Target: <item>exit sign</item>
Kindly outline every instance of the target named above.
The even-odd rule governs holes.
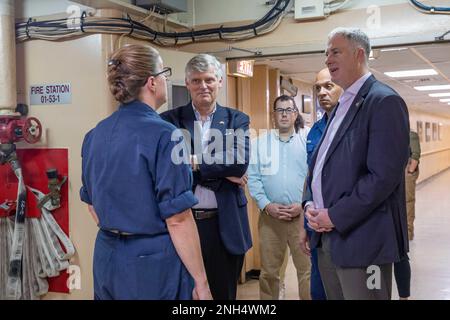
[[[253,76],[253,72],[254,60],[239,60],[237,61],[230,61],[228,65],[229,69],[228,71],[229,75],[241,77],[251,77]]]

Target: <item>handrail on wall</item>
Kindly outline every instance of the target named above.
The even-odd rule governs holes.
[[[426,156],[432,154],[443,152],[449,150],[450,150],[450,146],[449,148],[445,148],[443,149],[430,151],[421,153],[421,156]]]

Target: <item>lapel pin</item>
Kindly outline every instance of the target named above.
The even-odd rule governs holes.
[[[356,103],[356,107],[358,107],[364,102],[364,98],[362,98]]]

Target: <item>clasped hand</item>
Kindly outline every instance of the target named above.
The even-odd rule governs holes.
[[[328,209],[315,209],[311,206],[308,206],[305,213],[305,216],[308,222],[308,226],[316,232],[330,232],[334,227],[334,226],[329,217],[328,213]]]
[[[248,181],[248,176],[246,173],[245,175],[239,178],[240,177],[234,177],[230,176],[225,178],[232,182],[238,185],[243,188],[244,188]]]
[[[290,221],[294,218],[300,215],[302,211],[302,208],[300,204],[296,203],[294,203],[290,205],[285,205],[274,203],[269,203],[265,208],[266,212],[271,216],[274,218],[281,220]]]

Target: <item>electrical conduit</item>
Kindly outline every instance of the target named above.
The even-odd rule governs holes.
[[[0,115],[5,114],[13,114],[17,103],[16,78],[16,68],[15,25],[14,3],[13,0],[0,0],[0,82]]]

